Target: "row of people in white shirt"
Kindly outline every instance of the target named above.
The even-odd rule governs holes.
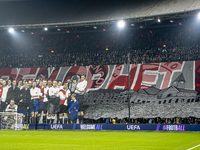
[[[48,85],[44,87],[44,85],[40,86],[36,85],[37,87],[33,89],[33,87],[32,89],[33,84],[30,80],[28,83],[28,85],[30,89],[30,94],[35,97],[30,98],[32,99],[37,98],[39,99],[41,95],[42,96],[44,97],[44,102],[47,101],[47,95],[51,96],[54,95],[58,97],[59,97],[59,91],[64,87],[61,84],[57,85],[57,82],[55,87],[50,85],[52,84],[51,80],[48,80],[48,84]],[[77,85],[76,80],[71,83],[70,82],[72,88],[76,90],[71,92],[81,95],[83,95],[87,86],[87,81],[85,80],[85,76],[81,76],[81,80]],[[2,92],[0,88],[0,90],[2,93],[0,96],[1,97],[1,101],[4,102],[6,101],[8,89],[11,87],[11,80],[8,81],[8,85],[6,85],[6,81],[5,81],[1,79],[0,78],[0,82],[3,86]],[[41,89],[43,88],[44,89],[44,93],[46,93],[45,95],[41,93]],[[25,85],[21,85],[20,87],[18,86],[20,89],[21,90],[24,86]],[[44,80],[41,82],[45,81],[47,80]],[[53,93],[57,93],[56,95]],[[23,81],[18,81],[21,82]],[[49,84],[50,81],[51,83]],[[49,87],[50,86],[52,87]]]

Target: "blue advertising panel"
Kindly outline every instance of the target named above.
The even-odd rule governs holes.
[[[1,129],[17,129],[30,130],[28,129],[36,130],[34,129],[41,130],[103,130],[128,131],[200,131],[200,125],[198,124],[192,124],[194,125],[186,124],[36,124],[0,124],[1,125]]]

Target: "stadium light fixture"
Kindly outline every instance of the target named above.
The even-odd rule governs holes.
[[[21,32],[25,32],[25,30],[21,30]]]
[[[46,31],[48,31],[48,28],[46,27],[43,29]]]
[[[173,20],[170,20],[171,23],[173,23]]]
[[[9,33],[14,33],[14,28],[9,28],[8,32],[9,30]]]
[[[58,28],[57,30],[60,31],[62,30]]]
[[[134,24],[131,24],[131,26],[134,26]]]
[[[118,27],[121,28],[125,27],[125,21],[123,20],[119,20],[118,23]]]
[[[161,20],[160,19],[157,20],[160,24]]]
[[[97,29],[96,25],[95,27],[94,25],[94,29]]]

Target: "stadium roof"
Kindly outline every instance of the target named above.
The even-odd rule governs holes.
[[[79,24],[84,25],[92,23],[96,23],[97,24],[102,22],[105,23],[108,21],[115,21],[121,19],[140,19],[144,21],[145,17],[152,17],[157,16],[183,13],[187,15],[186,11],[187,12],[196,11],[200,9],[200,0],[150,0],[114,1],[88,1],[80,0],[66,1],[61,1],[12,1],[0,2],[0,27],[6,28],[12,26],[38,26],[47,25],[51,26],[56,25],[69,25],[74,26]]]

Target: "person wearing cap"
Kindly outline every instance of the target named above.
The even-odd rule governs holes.
[[[78,118],[78,114],[79,108],[80,108],[79,103],[76,99],[76,94],[72,94],[71,96],[71,100],[68,105],[68,109],[70,116],[70,118],[72,122],[72,124],[76,124]]]
[[[77,97],[76,97],[79,102],[80,106],[79,113],[78,112],[79,118],[79,122],[80,124],[83,123],[84,119],[83,114],[84,116],[84,111],[83,113],[84,109],[83,107],[84,97],[84,93],[87,86],[87,81],[85,79],[85,75],[82,75],[81,78],[81,80],[77,85],[75,92],[76,95],[77,93]]]

